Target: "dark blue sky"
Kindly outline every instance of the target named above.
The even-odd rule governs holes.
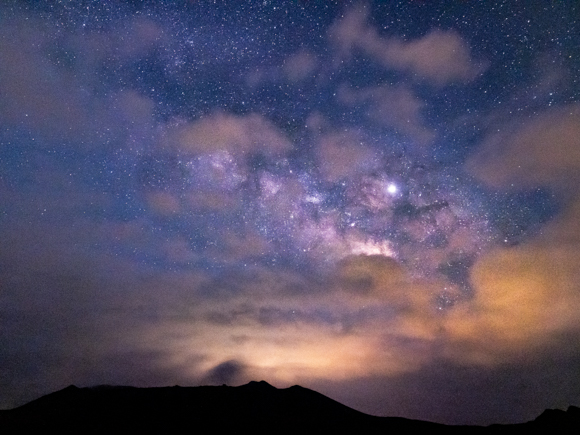
[[[365,412],[457,423],[517,422],[533,418],[545,408],[580,404],[580,285],[580,203],[578,195],[580,168],[580,11],[575,2],[535,2],[533,6],[494,2],[173,2],[10,2],[0,6],[0,408],[9,408],[72,383],[80,386],[100,384],[160,385],[239,384],[260,378],[280,387],[301,383]]]

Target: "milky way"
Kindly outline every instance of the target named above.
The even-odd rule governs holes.
[[[0,7],[0,384],[0,407],[11,407],[69,384],[198,385],[266,380],[280,387],[300,382],[367,412],[457,423],[514,422],[532,418],[544,407],[561,407],[580,402],[580,381],[574,369],[580,360],[579,201],[580,145],[579,10],[573,1],[533,5],[409,2],[226,2],[11,2]]]

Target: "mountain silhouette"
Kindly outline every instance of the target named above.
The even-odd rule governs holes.
[[[303,434],[404,434],[408,433],[451,434],[580,434],[580,408],[571,406],[567,411],[548,410],[531,422],[511,425],[473,426],[453,426],[395,417],[376,417],[359,412],[314,391],[298,386],[278,390],[265,381],[253,382],[238,387],[219,386],[142,388],[103,386],[84,388],[71,386],[11,410],[0,411],[0,434],[50,433],[55,434],[197,434],[219,433],[284,434],[296,433]]]

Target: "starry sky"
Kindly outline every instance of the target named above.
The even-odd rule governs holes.
[[[280,388],[299,383],[367,413],[452,423],[488,424],[530,421],[545,409],[580,405],[580,7],[575,1],[497,2],[453,1],[318,2],[314,1],[57,1],[6,1],[0,7],[0,409],[11,408],[66,386],[108,384],[143,386],[241,384],[261,378]]]

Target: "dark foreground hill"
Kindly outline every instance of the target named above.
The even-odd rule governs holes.
[[[580,434],[580,408],[570,407],[567,412],[550,410],[531,422],[514,425],[495,425],[487,427],[467,426],[450,426],[401,418],[375,417],[354,410],[311,390],[296,386],[285,389],[278,389],[263,381],[236,387],[171,387],[155,388],[109,387],[79,388],[72,386],[40,398],[16,409],[0,412],[0,434],[31,433],[71,434],[194,434],[221,433],[284,434],[295,433],[404,434],[408,433],[451,434]]]

